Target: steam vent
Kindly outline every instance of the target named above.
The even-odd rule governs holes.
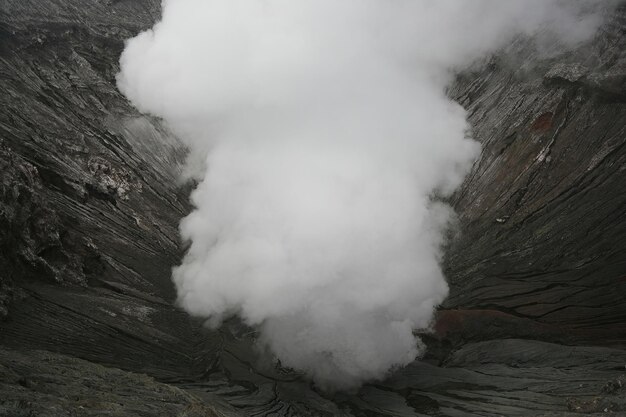
[[[626,3],[612,0],[367,0],[0,0],[0,417],[162,416],[166,417],[307,416],[626,416]]]

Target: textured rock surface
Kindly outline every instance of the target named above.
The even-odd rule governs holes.
[[[228,416],[230,409],[215,399],[212,406],[188,393],[172,386],[156,382],[153,378],[108,368],[78,359],[41,351],[28,351],[20,353],[14,351],[0,350],[0,389],[4,396],[0,404],[0,415],[16,417],[38,415],[73,416],[100,416],[104,415],[121,416],[134,415],[138,416],[215,417]]]
[[[233,322],[212,333],[174,307],[170,268],[181,256],[176,227],[187,210],[188,188],[176,182],[185,152],[159,121],[139,114],[115,89],[114,78],[124,39],[153,23],[159,15],[159,0],[4,0],[0,5],[0,285],[0,416],[128,415],[201,416],[224,415],[469,416],[626,414],[626,278],[625,170],[626,154],[626,50],[625,46],[626,8],[619,11],[593,42],[573,52],[531,61],[532,47],[521,42],[460,76],[449,93],[468,109],[475,137],[484,144],[483,154],[460,191],[451,199],[460,216],[459,233],[449,247],[446,267],[452,291],[426,341],[430,347],[426,357],[382,381],[348,394],[319,393],[303,377],[278,368],[253,347],[254,333]]]
[[[626,342],[626,260],[623,255],[626,245],[624,176],[626,168],[626,61],[625,16],[622,11],[604,29],[594,43],[573,53],[520,66],[514,64],[515,54],[503,54],[492,60],[485,71],[467,74],[450,92],[468,110],[475,135],[484,145],[484,151],[473,172],[453,201],[461,217],[461,237],[454,242],[449,253],[447,269],[454,290],[446,305],[450,307],[495,310],[551,327],[568,341],[589,342],[623,346]]]

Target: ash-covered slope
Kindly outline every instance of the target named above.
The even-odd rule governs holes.
[[[523,318],[547,325],[543,328],[555,339],[625,346],[626,338],[626,260],[623,255],[626,248],[624,216],[626,209],[624,170],[626,166],[626,122],[626,61],[624,33],[626,18],[622,10],[605,26],[592,45],[581,48],[573,53],[542,60],[524,62],[533,53],[519,47],[495,57],[481,71],[465,73],[451,90],[451,95],[468,110],[475,137],[483,143],[484,150],[472,173],[454,199],[454,205],[461,217],[461,236],[453,244],[448,257],[448,275],[454,290],[446,305],[452,307],[501,311],[520,319],[521,328],[513,331],[523,331]]]
[[[152,354],[155,362],[168,360],[168,355],[152,348],[153,339],[133,328],[144,323],[159,334],[175,316],[181,319],[169,332],[171,337],[185,332],[187,318],[177,313],[154,326],[151,317],[164,308],[169,311],[173,293],[168,271],[179,256],[177,222],[187,209],[186,194],[176,186],[178,164],[183,154],[179,143],[171,138],[160,124],[139,114],[123,99],[114,86],[117,59],[123,47],[123,39],[150,23],[158,14],[157,4],[121,3],[112,9],[105,5],[86,7],[80,2],[3,2],[1,65],[2,99],[0,153],[2,198],[0,216],[3,231],[0,243],[1,248],[3,317],[2,340],[4,344],[45,348],[105,361],[132,362],[140,355],[145,362]],[[161,348],[175,355],[180,348]],[[112,352],[112,340],[116,340],[119,350]]]
[[[459,77],[449,93],[468,109],[475,137],[484,144],[482,157],[452,202],[460,215],[460,233],[450,245],[446,266],[452,293],[438,317],[434,334],[425,336],[430,346],[427,357],[394,374],[387,381],[366,386],[356,393],[332,395],[318,393],[299,375],[263,363],[251,346],[255,335],[233,322],[219,332],[209,332],[174,307],[170,268],[180,260],[177,222],[188,210],[187,189],[176,182],[184,150],[158,121],[139,114],[117,91],[113,82],[124,39],[153,24],[159,13],[159,1],[4,1],[0,7],[0,83],[2,88],[0,122],[0,415],[187,415],[398,415],[548,415],[556,413],[624,412],[626,313],[625,214],[626,100],[625,8],[620,10],[592,43],[570,54],[538,59],[527,44],[517,45]]]

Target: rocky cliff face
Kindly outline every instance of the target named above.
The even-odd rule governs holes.
[[[626,165],[626,10],[622,7],[592,42],[570,53],[533,59],[532,45],[521,42],[459,76],[449,93],[468,109],[475,137],[483,143],[483,153],[462,188],[451,200],[459,214],[458,232],[451,242],[445,264],[452,292],[439,314],[433,333],[423,336],[431,348],[425,358],[381,381],[349,394],[321,394],[299,375],[271,366],[253,347],[254,334],[233,321],[218,332],[210,332],[175,307],[169,269],[179,261],[182,250],[176,230],[179,219],[188,211],[188,187],[177,182],[185,150],[159,121],[138,113],[116,90],[114,80],[124,40],[158,19],[159,1],[5,0],[0,8],[0,219],[0,416],[89,416],[334,415],[371,416],[568,415],[625,412],[626,336],[626,242],[624,172]]]
[[[521,320],[529,319],[546,326],[555,339],[623,346],[626,340],[625,261],[622,255],[626,246],[623,221],[626,205],[623,174],[626,166],[624,113],[626,98],[625,15],[620,13],[612,19],[593,43],[574,52],[527,63],[519,62],[526,52],[522,47],[496,57],[478,71],[464,74],[450,92],[468,111],[475,135],[483,144],[484,150],[472,173],[453,201],[461,217],[461,237],[453,243],[448,259],[448,273],[455,290],[445,305],[450,307],[501,311]]]

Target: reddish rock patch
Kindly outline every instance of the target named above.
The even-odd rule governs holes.
[[[458,339],[464,341],[474,341],[513,337],[522,338],[535,338],[546,340],[562,339],[564,335],[562,331],[549,325],[525,318],[519,317],[498,310],[440,310],[437,315],[434,327],[435,336],[439,339]]]
[[[554,113],[550,112],[546,112],[537,117],[530,127],[531,130],[538,133],[544,133],[548,131],[552,128],[554,116]]]

